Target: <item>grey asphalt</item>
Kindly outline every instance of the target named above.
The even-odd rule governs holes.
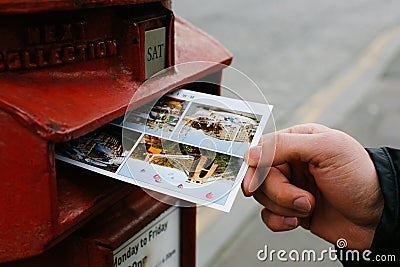
[[[176,14],[188,20],[214,37],[229,49],[234,55],[233,67],[237,68],[248,75],[259,85],[270,102],[275,105],[274,115],[279,125],[283,126],[292,123],[291,118],[295,109],[303,103],[315,92],[334,80],[338,74],[352,64],[360,55],[365,47],[381,32],[398,24],[400,20],[400,2],[396,0],[349,0],[298,0],[294,1],[286,0],[249,0],[245,1],[231,0],[206,1],[184,0],[176,0],[171,3]],[[244,87],[240,93],[245,93]]]
[[[400,148],[400,47],[397,54],[382,72],[380,76],[372,86],[372,90],[363,98],[361,102],[350,111],[346,120],[335,126],[344,131],[357,138],[358,141],[367,147],[391,146],[396,148]]]
[[[336,124],[330,126],[344,131],[356,138],[362,144],[366,147],[376,147],[385,146],[400,147],[400,129],[399,125],[400,119],[400,47],[398,47],[398,52],[392,60],[380,73],[378,77],[371,86],[371,90],[364,96],[358,104],[352,107],[350,111],[346,114],[346,119]],[[259,222],[259,215],[253,214],[253,217],[249,217],[246,224],[243,224],[233,237],[228,237],[225,245],[212,260],[205,265],[208,266],[305,266],[341,266],[340,262],[333,262],[328,260],[313,263],[307,262],[262,262],[257,260],[256,255],[257,251],[263,248],[264,245],[268,245],[269,249],[284,249],[288,251],[295,249],[299,251],[313,249],[319,252],[324,249],[328,249],[330,245],[324,241],[301,229],[285,233],[273,233]]]
[[[392,0],[379,1],[369,0],[336,1],[320,0],[298,0],[238,1],[228,0],[210,1],[174,0],[173,7],[175,13],[183,17],[218,39],[222,43],[234,53],[233,66],[244,72],[258,84],[270,103],[274,104],[274,115],[278,129],[300,122],[303,115],[299,111],[300,106],[318,111],[315,121],[343,130],[356,138],[365,146],[373,147],[385,145],[400,147],[400,89],[400,38],[393,38],[382,48],[378,56],[367,57],[364,52],[377,40],[385,40],[383,36],[385,32],[400,25],[400,1]],[[341,266],[338,262],[299,263],[263,262],[257,260],[256,253],[266,245],[272,249],[327,249],[329,245],[324,241],[301,229],[285,233],[272,233],[262,224],[259,214],[260,206],[251,199],[245,199],[240,192],[230,214],[219,213],[217,218],[198,235],[197,262],[199,267],[208,266]],[[346,86],[333,86],[332,92],[340,92],[323,109],[319,109],[312,100],[313,96],[335,84],[343,85],[339,81],[348,74],[352,77]],[[364,57],[373,61],[367,69],[360,68],[360,73],[355,66]],[[249,99],[245,85],[238,81],[235,88]],[[206,217],[213,213],[207,208],[199,208],[199,216]]]

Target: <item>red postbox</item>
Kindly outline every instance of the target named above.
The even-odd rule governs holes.
[[[114,266],[113,252],[152,222],[167,212],[179,219],[181,242],[179,250],[181,266],[191,266],[194,262],[195,212],[193,208],[181,208],[178,213],[171,211],[169,206],[152,199],[136,187],[74,167],[56,162],[54,148],[56,143],[65,142],[94,130],[124,114],[133,94],[144,81],[155,73],[172,65],[193,61],[209,61],[230,64],[232,55],[215,40],[180,18],[175,18],[170,9],[170,1],[134,0],[115,0],[85,1],[61,0],[55,1],[0,1],[0,87],[0,148],[2,152],[0,160],[1,177],[0,190],[0,263],[12,266]],[[187,72],[180,79],[161,82],[136,99],[137,106],[185,84],[192,89],[218,94],[218,86],[200,86],[190,83],[207,76],[218,82],[222,73],[222,68],[205,65]],[[111,216],[116,219],[106,225],[102,224]]]

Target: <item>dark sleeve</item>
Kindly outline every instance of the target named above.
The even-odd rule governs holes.
[[[400,182],[400,150],[385,147],[381,148],[367,149],[368,152],[375,166],[378,176],[384,200],[384,207],[380,223],[377,227],[375,233],[371,248],[372,254],[368,257],[373,260],[377,254],[380,257],[395,257],[395,262],[378,262],[374,261],[368,262],[363,261],[357,262],[350,262],[342,261],[343,266],[400,266]]]
[[[394,254],[399,267],[400,263],[400,186],[400,150],[389,148],[378,148],[376,149],[366,149],[374,163],[379,179],[380,184],[384,199],[384,208],[381,220],[376,230],[371,249],[376,254]]]

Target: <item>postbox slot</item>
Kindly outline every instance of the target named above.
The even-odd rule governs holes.
[[[59,210],[58,221],[63,223],[66,228],[70,223],[72,226],[69,232],[77,228],[82,222],[86,221],[103,210],[106,206],[101,204],[102,202],[110,204],[132,191],[134,187],[94,172],[61,161],[57,161],[56,168],[57,183]],[[83,160],[94,157],[99,160],[103,157],[105,162],[111,159],[107,156],[102,154],[95,149],[99,142],[109,150],[112,151],[115,157],[122,156],[123,151],[122,128],[114,125],[105,125],[86,134],[88,140],[75,145],[80,146],[87,154],[82,161],[86,164],[93,165]],[[219,84],[222,72],[219,71],[202,78],[211,83],[198,82],[186,83],[181,86],[186,88],[211,94],[219,94]],[[73,151],[65,147],[69,143],[58,143],[55,147],[65,151]],[[104,166],[99,167],[107,171],[115,172],[117,167],[111,167]],[[74,225],[73,221],[83,221],[78,225]],[[72,159],[71,155],[62,155]],[[92,166],[98,167],[96,164]]]

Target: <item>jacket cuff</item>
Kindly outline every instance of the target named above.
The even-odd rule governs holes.
[[[384,200],[384,208],[380,223],[377,227],[375,233],[371,248],[372,251],[377,252],[382,252],[386,253],[390,251],[394,251],[398,252],[398,245],[400,241],[399,224],[400,202],[399,185],[400,151],[389,148],[377,148],[375,149],[366,149],[370,156],[375,166],[378,176]]]

